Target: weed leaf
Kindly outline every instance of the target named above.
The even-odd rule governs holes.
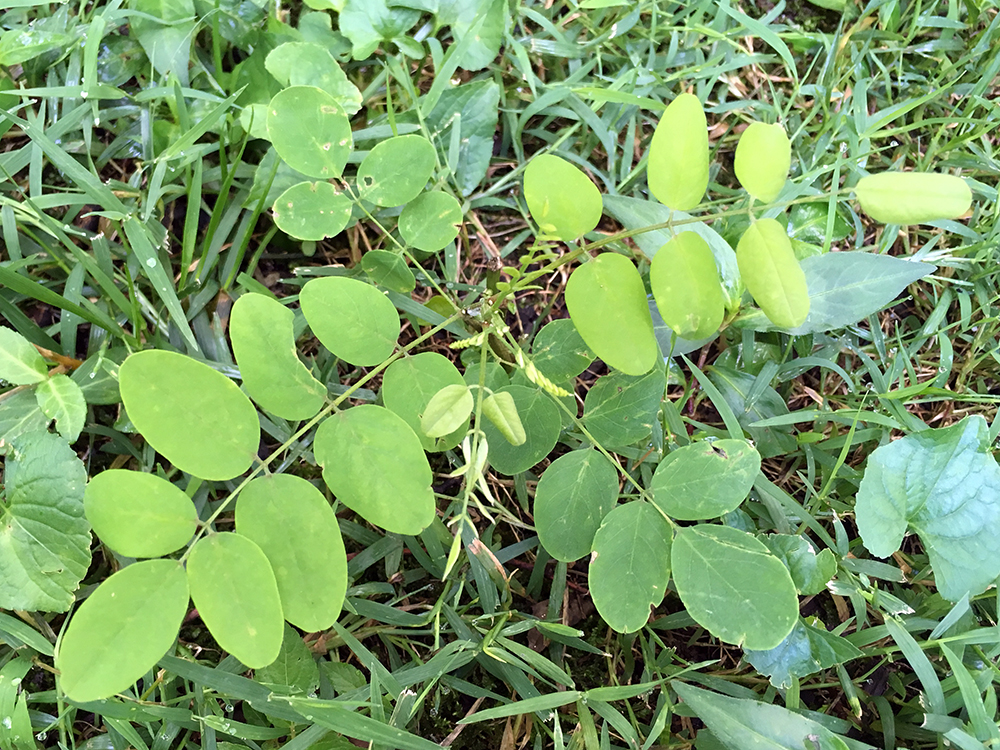
[[[76,442],[85,424],[87,412],[87,406],[80,386],[65,374],[57,373],[39,384],[36,389],[36,396],[39,407],[48,418],[55,420],[57,430],[69,444]]]
[[[666,378],[664,368],[657,366],[644,375],[636,376],[613,372],[598,379],[587,393],[584,406],[583,424],[597,442],[609,449],[626,447],[649,436],[653,428],[659,424],[657,417],[666,386]]]
[[[820,627],[813,627],[800,619],[795,625],[791,633],[774,649],[763,651],[745,650],[745,659],[757,670],[768,677],[776,688],[785,689],[791,686],[794,678],[801,678],[864,655],[861,650],[845,639],[828,632]]]
[[[24,385],[42,382],[46,379],[48,370],[44,359],[35,347],[24,337],[10,328],[0,327],[0,379],[15,385]]]
[[[332,95],[314,86],[293,86],[280,91],[268,104],[267,125],[268,135],[278,154],[292,168],[313,178],[326,179],[340,176],[353,147],[351,126],[343,108]]]
[[[280,693],[287,690],[304,695],[317,690],[320,679],[319,668],[311,652],[297,631],[285,623],[282,644],[277,659],[271,664],[255,671],[254,678],[265,686],[277,688]]]

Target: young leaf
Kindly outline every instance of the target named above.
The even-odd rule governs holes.
[[[729,697],[674,681],[670,685],[683,700],[729,750],[802,750],[809,747],[818,750],[847,750],[848,746],[844,741],[820,723],[782,707],[753,700]]]
[[[178,487],[157,475],[128,470],[114,469],[101,472],[92,478],[86,488],[84,502],[86,516],[98,537],[114,551],[126,557],[151,558],[170,554],[188,543],[197,529],[198,519],[196,509],[190,498]]]
[[[648,622],[651,608],[659,605],[665,594],[670,573],[672,529],[656,509],[647,503],[635,501],[617,507],[605,517],[594,538],[593,555],[588,578],[590,590],[596,608],[606,622],[617,632],[636,632]]]
[[[629,375],[641,375],[652,369],[660,355],[653,331],[653,327],[643,283],[634,264],[624,256],[611,252],[605,253],[575,269],[571,275],[565,290],[565,300],[571,319],[588,347],[607,364]]]
[[[614,508],[619,492],[618,476],[614,466],[605,456],[594,448],[573,451],[558,458],[550,464],[538,481],[534,501],[534,523],[542,545],[556,560],[572,562],[590,553],[596,533],[606,515]]]
[[[91,562],[89,525],[84,517],[84,486],[86,482],[86,469],[64,440],[55,434],[41,431],[24,434],[12,440],[5,464],[6,503],[0,501],[0,571],[0,609],[57,612],[65,612],[73,602],[73,595]]]
[[[490,397],[502,415],[502,419],[509,427],[513,427],[509,398],[512,400],[524,429],[525,442],[513,445],[500,431],[490,416],[494,411],[485,405],[489,398],[484,400],[483,410],[490,420],[480,426],[485,433],[489,447],[489,462],[497,472],[511,476],[531,468],[549,454],[558,439],[562,427],[558,408],[550,397],[542,389],[518,385],[511,385],[496,392]],[[519,437],[515,432],[511,436]]]
[[[147,350],[130,355],[119,369],[120,390],[127,414],[136,428],[149,443],[178,469],[206,480],[228,480],[245,472],[255,457],[259,446],[260,430],[256,408],[230,379],[205,364],[184,355],[164,350]]]
[[[527,437],[512,395],[507,391],[498,390],[483,399],[482,412],[512,446],[522,446],[526,441]]]
[[[761,459],[756,449],[744,440],[724,439],[711,441],[700,441],[680,448],[668,454],[656,468],[649,488],[653,495],[653,502],[671,517],[682,520],[701,520],[719,517],[737,508],[747,496],[759,471]]]
[[[23,336],[12,329],[0,326],[0,379],[15,385],[25,385],[42,382],[46,379],[48,370],[43,358],[36,348]]]
[[[787,569],[762,543],[750,534],[728,526],[701,524],[679,529],[673,545],[672,560],[674,582],[682,601],[693,619],[721,640],[750,649],[765,650],[776,647],[790,632],[798,618],[798,601],[795,588]]]
[[[401,328],[398,313],[387,297],[369,284],[345,277],[329,276],[310,280],[301,288],[300,301],[303,312],[313,332],[324,346],[336,356],[353,365],[364,366],[378,365],[392,354]]]
[[[444,437],[467,425],[471,413],[475,405],[475,400],[470,389],[464,383],[460,385],[448,385],[437,392],[431,399],[427,406],[421,419],[421,429],[428,437],[435,438]]]
[[[794,678],[801,678],[861,656],[862,652],[849,641],[824,630],[807,624],[800,619],[791,632],[776,648],[764,651],[745,650],[745,659],[758,671],[768,676],[772,685],[780,689],[791,687]]]
[[[427,191],[408,203],[402,210],[399,220],[399,231],[406,243],[424,252],[433,253],[444,248],[458,237],[463,218],[462,208],[458,201],[449,194],[441,191]]]
[[[191,597],[203,621],[219,645],[249,668],[265,667],[276,659],[281,645],[283,629],[282,609],[274,574],[266,556],[252,540],[237,533],[223,532],[202,538],[192,547],[187,564],[187,576]]]
[[[600,377],[588,392],[584,404],[583,424],[597,442],[609,449],[628,446],[649,436],[652,429],[658,425],[659,408],[666,386],[666,376],[663,368],[656,367],[645,375],[637,376],[614,373]]]
[[[464,380],[456,367],[444,356],[435,352],[423,352],[398,360],[390,365],[384,373],[381,395],[385,406],[403,419],[416,434],[424,450],[431,452],[450,450],[460,443],[468,427],[468,414],[448,433],[438,438],[425,433],[422,427],[422,420],[435,394],[449,386],[465,387]]]
[[[289,689],[293,693],[304,695],[317,691],[320,680],[319,668],[314,657],[298,632],[286,624],[284,627],[282,645],[277,659],[271,664],[255,671],[254,679],[265,686],[279,688],[278,692],[284,692]]]
[[[584,371],[594,360],[594,354],[589,350],[570,319],[558,319],[544,325],[535,337],[531,346],[532,360],[538,370],[555,383],[574,379]]]
[[[767,124],[755,121],[741,135],[735,152],[734,169],[738,180],[747,192],[759,201],[770,202],[777,198],[786,181],[791,164],[791,149],[789,140],[781,124]]]
[[[871,218],[878,222],[904,225],[930,222],[943,219],[956,219],[964,215],[971,207],[972,194],[968,185],[963,179],[949,174],[906,172],[884,172],[860,178],[855,188],[855,193],[862,208]]]
[[[49,419],[55,419],[58,432],[71,444],[78,439],[86,420],[87,408],[81,389],[69,376],[62,374],[55,374],[37,385],[36,396],[39,407]]]
[[[189,598],[184,566],[173,560],[148,560],[130,565],[108,577],[83,603],[73,616],[61,640],[56,661],[61,689],[74,702],[88,702],[108,698],[128,688],[150,670],[173,645],[187,610]]]
[[[650,266],[650,285],[660,314],[664,321],[678,336],[688,339],[700,339],[714,334],[722,323],[725,311],[725,303],[714,257],[707,243],[695,232],[685,231],[675,237],[657,251]]]
[[[541,154],[531,159],[524,173],[524,197],[532,217],[543,235],[566,241],[572,241],[593,230],[600,221],[603,207],[600,191],[580,169],[562,158],[549,154]]]
[[[333,415],[322,423],[316,432],[314,450],[317,462],[322,466],[324,480],[340,501],[371,523],[394,533],[414,535],[421,533],[435,518],[435,502],[431,487],[432,473],[416,434],[403,419],[387,408],[373,405],[361,405]]]
[[[230,319],[230,338],[244,388],[253,400],[264,410],[285,419],[295,421],[309,419],[322,408],[326,395],[326,387],[314,378],[296,354],[293,325],[294,313],[279,302],[262,294],[248,293],[240,297],[233,306]]]
[[[345,548],[334,512],[320,491],[307,480],[291,474],[276,474],[252,480],[241,492],[236,507],[236,531],[258,545],[270,563],[273,570],[285,619],[306,632],[316,632],[330,627],[339,618],[347,584],[347,562]]]
[[[869,552],[878,557],[886,557],[898,550],[907,531],[916,531],[929,557],[938,591],[944,598],[954,602],[966,595],[975,596],[992,584],[1000,573],[1000,504],[996,500],[1000,487],[1000,469],[990,450],[989,426],[981,415],[973,415],[952,426],[915,433],[878,448],[871,454],[858,492],[855,512],[862,539]]]
[[[282,231],[295,238],[306,240],[320,240],[337,235],[346,227],[350,219],[353,204],[350,198],[333,184],[328,182],[302,182],[288,188],[274,202],[272,210],[275,223]]]
[[[707,188],[709,175],[709,151],[707,121],[700,101],[693,93],[682,93],[667,107],[655,129],[648,151],[647,178],[649,189],[660,202],[674,210],[687,211],[697,206],[701,201]]]
[[[292,86],[284,89],[274,96],[268,106],[267,127],[269,138],[280,156],[290,167],[312,178],[327,179],[340,176],[353,147],[352,130],[344,109],[332,95],[315,86]]]
[[[758,219],[746,231],[738,243],[737,258],[741,276],[747,288],[768,319],[781,328],[794,328],[804,323],[809,311],[810,303],[805,275],[795,255],[784,227],[774,219]]]
[[[436,153],[432,144],[424,137],[417,135],[400,135],[379,142],[364,159],[358,169],[357,181],[360,197],[377,205],[391,207],[408,203],[420,195],[434,171],[436,160]]]

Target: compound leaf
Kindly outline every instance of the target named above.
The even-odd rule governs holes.
[[[205,364],[184,355],[164,350],[147,350],[130,355],[120,367],[119,376],[121,395],[129,418],[145,439],[177,468],[200,478],[210,480],[228,480],[243,473],[251,464],[259,448],[260,428],[256,410],[250,401],[230,379]]]
[[[188,585],[183,565],[173,560],[147,560],[130,565],[115,573],[98,586],[74,614],[60,644],[55,666],[60,670],[60,686],[70,699],[77,702],[88,702],[108,698],[128,688],[150,670],[169,651],[177,636],[188,607]]]
[[[871,454],[858,493],[855,509],[858,526],[864,544],[873,555],[884,558],[898,550],[906,531],[913,531],[919,536],[930,559],[939,593],[951,602],[981,593],[1000,575],[1000,468],[990,452],[989,428],[984,418],[975,414],[948,428],[932,429],[909,435],[878,448]]]

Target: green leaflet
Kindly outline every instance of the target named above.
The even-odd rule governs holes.
[[[659,407],[666,387],[666,377],[664,369],[658,366],[644,375],[636,376],[614,373],[600,377],[589,390],[585,399],[583,418],[583,425],[597,442],[609,449],[628,446],[647,437],[658,424]]]
[[[572,562],[589,554],[592,549],[595,535],[605,517],[616,504],[618,497],[618,475],[613,464],[595,448],[571,451],[553,461],[539,479],[534,496],[534,522],[542,546],[557,560]]]
[[[749,125],[741,135],[735,152],[734,171],[742,186],[756,199],[766,203],[775,200],[785,184],[791,163],[791,146],[783,127],[779,124],[768,124],[756,122]]]
[[[400,135],[379,142],[368,154],[359,166],[357,180],[360,197],[379,206],[399,206],[414,200],[423,190],[433,173],[436,162],[436,155],[433,145],[424,137],[417,135]]]
[[[416,285],[416,280],[414,274],[408,267],[405,259],[396,253],[384,250],[369,250],[362,258],[361,266],[373,283],[380,287],[401,293],[407,293],[413,291]]]
[[[595,228],[599,222],[602,214],[602,198],[599,190],[581,170],[562,158],[549,154],[542,154],[532,158],[524,172],[524,196],[529,210],[543,235],[566,241],[573,241]]]
[[[338,523],[331,507],[320,491],[306,479],[290,474],[279,474],[252,480],[241,492],[236,507],[236,531],[260,546],[273,570],[285,619],[308,633],[329,628],[339,617],[347,585],[347,558]]]
[[[718,638],[749,649],[764,650],[776,647],[790,632],[798,618],[798,602],[794,585],[787,569],[762,543],[750,534],[727,526],[700,524],[679,529],[673,544],[672,561],[674,582],[682,601],[693,619]]]
[[[0,505],[0,609],[65,612],[74,600],[73,595],[91,562],[89,525],[84,517],[84,486],[86,482],[86,469],[64,440],[55,434],[39,431],[20,435],[12,440],[5,464],[6,503]]]
[[[855,188],[855,193],[862,208],[872,219],[881,223],[904,224],[918,224],[943,219],[956,219],[965,214],[971,206],[972,194],[968,184],[961,178],[947,174],[907,172],[884,172],[861,178]]]
[[[417,436],[424,450],[431,452],[450,450],[460,443],[468,427],[468,414],[460,420],[456,427],[443,436],[430,436],[422,429],[422,421],[433,397],[444,388],[450,386],[464,386],[464,380],[454,364],[441,354],[434,352],[423,352],[404,358],[392,363],[384,372],[381,396],[385,406],[402,418]]]
[[[204,537],[195,544],[189,555],[186,569],[191,598],[202,619],[220,646],[249,668],[265,667],[276,659],[282,642],[283,620],[281,604],[274,574],[267,558],[258,545],[246,537],[236,533],[224,532]]]
[[[917,532],[928,554],[939,593],[951,602],[981,593],[1000,575],[1000,468],[990,452],[989,428],[982,416],[973,415],[952,426],[915,433],[878,448],[871,454],[858,492],[855,510],[860,533],[865,546],[876,557],[886,557],[899,549],[907,531]]]
[[[233,306],[230,318],[230,338],[245,390],[262,409],[285,419],[296,421],[312,418],[322,407],[326,397],[326,387],[314,378],[297,356],[294,335],[294,313],[279,302],[262,294],[248,293],[240,297]]]
[[[326,182],[302,182],[288,188],[273,202],[272,211],[275,222],[280,229],[295,238],[307,240],[320,240],[337,235],[346,227],[350,219],[353,203],[350,198],[333,184]]]
[[[405,242],[421,251],[433,253],[443,249],[458,237],[463,218],[462,208],[458,201],[448,193],[432,190],[421,194],[406,205],[401,212],[399,220],[399,230]]]
[[[56,665],[60,672],[60,687],[72,701],[85,702],[107,698],[128,688],[152,668],[174,643],[188,606],[188,586],[183,566],[173,560],[148,560],[130,565],[109,577],[87,598],[73,616],[60,644]]]
[[[326,179],[340,176],[353,147],[352,129],[343,107],[332,95],[314,86],[292,86],[279,92],[268,105],[267,124],[268,135],[277,152],[290,167],[313,178]]]
[[[594,361],[594,354],[589,350],[570,319],[558,319],[548,323],[539,330],[531,345],[532,361],[541,372],[552,381],[559,382],[574,379],[584,371]]]
[[[21,335],[9,328],[0,327],[0,379],[15,385],[23,385],[42,382],[46,379],[48,370],[43,358],[34,345]]]
[[[433,521],[435,513],[434,495],[431,489],[432,474],[418,437],[405,421],[387,408],[373,405],[361,405],[333,415],[321,424],[315,436],[314,449],[317,461],[323,468],[323,479],[340,501],[370,522],[389,531],[402,534],[418,534]]]
[[[122,399],[130,419],[148,443],[178,468],[202,479],[227,480],[239,475],[248,469],[257,454],[260,430],[256,410],[249,400],[231,380],[207,365],[184,355],[164,350],[147,350],[130,355],[120,367],[119,378]]]
[[[549,454],[556,443],[561,429],[561,421],[558,408],[549,395],[540,389],[518,385],[512,385],[501,389],[494,394],[495,400],[504,399],[508,396],[512,399],[524,431],[525,441],[517,445],[512,444],[491,421],[479,424],[485,434],[489,448],[489,462],[497,472],[511,476],[531,468]]]
[[[637,501],[616,507],[604,519],[594,538],[593,547],[594,556],[589,569],[589,588],[598,612],[611,627],[620,632],[635,632],[644,626],[649,619],[651,606],[658,606],[665,594],[670,573],[672,528],[655,508],[648,503]]]
[[[744,440],[724,439],[711,441],[700,441],[680,448],[668,454],[656,468],[649,488],[653,494],[653,502],[672,518],[683,520],[701,520],[719,517],[737,508],[747,496],[759,471],[761,458],[756,449]]]
[[[434,438],[444,437],[461,428],[465,427],[475,405],[475,400],[471,391],[464,383],[445,386],[434,395],[428,404],[421,419],[421,431],[429,437]]]
[[[693,231],[686,231],[677,235],[656,252],[650,267],[650,285],[660,314],[666,324],[680,337],[695,340],[710,336],[718,330],[724,318],[725,306],[718,270],[712,251],[703,238]]]
[[[805,323],[810,307],[810,302],[805,275],[793,251],[785,229],[777,220],[765,218],[755,221],[744,233],[737,246],[737,259],[741,276],[747,288],[768,319],[780,328],[795,328]]]
[[[324,346],[336,356],[355,366],[377,366],[391,355],[395,347],[400,328],[399,316],[393,304],[380,292],[372,286],[361,281],[339,276],[330,276],[310,280],[301,288],[300,299],[302,310],[313,332]]]
[[[697,206],[701,201],[707,188],[709,175],[709,154],[707,122],[700,100],[694,94],[682,93],[667,107],[657,125],[649,147],[647,170],[647,181],[651,192],[663,204],[674,210],[687,211]]]
[[[641,375],[652,369],[659,357],[659,351],[653,331],[653,325],[642,281],[636,268],[626,257],[613,253],[604,253],[576,268],[571,275],[565,291],[565,300],[571,319],[588,347],[607,364],[629,375]]]
[[[91,479],[85,490],[84,505],[87,519],[100,539],[113,550],[123,556],[139,558],[152,558],[169,554],[188,544],[197,529],[198,519],[194,504],[182,490],[159,476],[130,470],[113,469],[101,472]]]

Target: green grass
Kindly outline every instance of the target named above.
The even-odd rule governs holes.
[[[249,136],[239,122],[243,106],[266,103],[278,86],[267,79],[260,52],[305,30],[341,59],[347,78],[362,92],[364,106],[352,117],[357,149],[351,163],[392,131],[420,131],[435,139],[445,176],[440,187],[463,200],[466,221],[456,247],[428,257],[417,257],[421,271],[402,342],[421,334],[416,314],[446,309],[430,297],[442,295],[462,306],[475,304],[486,280],[489,254],[524,272],[547,266],[562,248],[521,259],[533,238],[520,173],[532,155],[553,151],[587,170],[603,193],[644,198],[646,148],[662,106],[683,89],[707,101],[713,162],[708,202],[698,209],[734,246],[748,219],[731,164],[741,128],[754,120],[781,121],[793,141],[792,179],[803,188],[791,215],[804,224],[795,236],[824,250],[865,249],[934,262],[934,275],[912,285],[896,305],[844,330],[799,338],[729,328],[717,343],[688,355],[700,369],[727,364],[753,376],[761,416],[786,432],[792,446],[765,461],[768,483],[726,521],[763,530],[803,535],[838,555],[838,577],[820,593],[801,599],[804,615],[848,639],[863,655],[777,688],[743,659],[742,649],[720,643],[687,616],[674,591],[646,628],[631,636],[612,632],[595,612],[587,591],[586,562],[557,563],[536,543],[531,498],[542,467],[510,478],[490,475],[489,498],[447,475],[466,462],[461,449],[433,455],[434,489],[445,521],[463,514],[468,522],[447,526],[440,519],[416,538],[384,533],[339,507],[349,558],[348,602],[337,628],[306,639],[319,664],[318,696],[366,703],[360,714],[436,742],[454,733],[460,718],[571,687],[655,686],[464,726],[451,748],[717,748],[701,723],[662,681],[680,677],[732,697],[754,698],[808,713],[831,729],[878,748],[965,748],[991,741],[997,719],[1000,600],[995,589],[954,605],[936,592],[927,553],[915,536],[888,560],[874,560],[863,546],[852,513],[866,458],[878,446],[911,431],[946,426],[972,414],[984,415],[996,440],[1000,373],[996,132],[1000,15],[988,3],[874,1],[849,4],[843,14],[802,4],[665,3],[649,1],[580,9],[572,0],[515,3],[497,56],[475,71],[458,70],[442,55],[454,44],[451,28],[413,10],[415,20],[368,58],[354,60],[335,13],[300,6],[195,2],[192,22],[182,2],[32,4],[0,11],[0,316],[70,371],[86,360],[105,379],[131,349],[174,348],[236,373],[226,334],[231,298],[246,291],[296,295],[302,282],[331,264],[355,266],[372,247],[394,249],[392,213],[362,215],[339,236],[302,244],[277,230],[270,219],[267,183],[291,183],[266,156],[267,142]],[[220,649],[195,617],[182,630],[178,651],[137,686],[142,690],[104,705],[73,706],[56,693],[50,652],[66,615],[40,612],[0,612],[0,674],[21,674],[35,738],[44,747],[159,750],[339,749],[351,724],[292,717]],[[900,168],[960,172],[974,188],[971,218],[886,232],[846,200],[838,201],[863,173]],[[82,437],[73,446],[91,475],[113,466],[156,471],[156,454],[133,431],[115,398],[92,401]],[[689,431],[724,436],[725,410],[681,359],[671,370],[660,447],[687,442]],[[566,316],[561,300],[566,271],[554,263],[506,312],[514,338],[532,335],[545,319]],[[449,96],[452,79],[497,84],[499,119],[483,126],[473,106],[456,125]],[[300,460],[312,450],[289,424],[264,420],[266,452],[291,440],[280,466],[312,479],[320,471]],[[302,340],[314,376],[328,383],[335,396],[365,374],[338,363]],[[165,76],[127,31],[159,33],[170,51],[190,40],[188,54]],[[192,482],[187,488],[204,520],[237,484]],[[77,597],[86,595],[124,562],[99,544]],[[484,179],[473,172],[462,149],[469,133],[485,142],[489,163]],[[608,215],[591,239],[613,249],[634,248]],[[617,452],[633,477],[646,482],[648,450],[638,445]],[[47,45],[40,55],[19,59],[23,33]],[[767,412],[765,389],[772,388],[792,413]],[[149,17],[176,8],[173,24],[149,31]],[[433,337],[433,348],[459,361],[444,332]],[[375,401],[379,382],[368,383],[351,397]],[[450,567],[447,555],[455,533],[465,542]],[[600,372],[588,370],[577,384],[581,395]],[[0,681],[0,708],[16,691]]]

